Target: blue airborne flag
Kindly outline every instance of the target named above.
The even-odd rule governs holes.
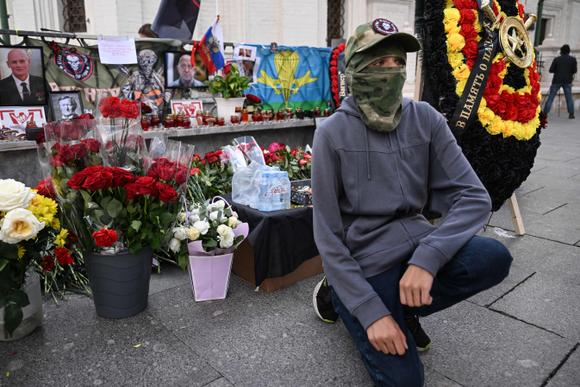
[[[256,72],[255,81],[249,88],[249,93],[257,95],[264,102],[272,106],[275,111],[285,107],[294,108],[300,107],[304,110],[309,110],[315,107],[326,108],[330,103],[331,98],[330,91],[329,68],[330,48],[297,47],[279,46],[276,51],[272,51],[269,46],[257,46],[256,61]]]

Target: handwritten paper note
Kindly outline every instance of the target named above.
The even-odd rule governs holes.
[[[98,38],[98,47],[100,62],[104,64],[130,64],[137,63],[136,48],[134,39],[129,37],[117,37],[107,36]]]

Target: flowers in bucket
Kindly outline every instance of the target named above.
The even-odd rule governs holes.
[[[44,274],[45,292],[56,292],[62,290],[62,286],[68,286],[84,289],[86,285],[86,277],[76,269],[82,266],[82,261],[75,251],[70,248],[68,230],[61,227],[57,203],[52,199],[42,196],[20,182],[10,179],[1,179],[0,184],[0,308],[4,308],[5,331],[11,335],[23,319],[22,308],[30,303],[23,288],[28,270],[36,268]],[[56,283],[52,280],[64,276],[68,280]]]
[[[287,171],[290,180],[309,179],[311,178],[311,162],[312,156],[308,146],[306,150],[299,147],[293,148],[278,142],[272,142],[268,148],[263,150],[265,161],[268,166],[278,166],[282,171]]]
[[[217,197],[210,201],[200,203],[192,202],[186,211],[178,215],[179,225],[173,229],[173,237],[169,243],[169,248],[176,253],[186,257],[186,261],[180,260],[181,266],[188,265],[194,290],[195,299],[198,301],[224,298],[226,294],[234,251],[243,241],[247,237],[249,230],[248,224],[240,221],[237,214],[223,198]],[[184,252],[184,244],[188,245]]]

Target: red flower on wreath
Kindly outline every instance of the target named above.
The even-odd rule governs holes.
[[[331,94],[335,107],[338,108],[341,103],[341,99],[339,94],[338,63],[338,59],[340,55],[345,49],[345,44],[343,43],[334,48],[331,54],[331,58],[329,64],[329,68],[331,84]]]
[[[100,230],[92,233],[93,238],[97,247],[109,247],[113,245],[118,239],[118,235],[116,231],[112,229],[104,228]]]
[[[61,247],[56,247],[55,250],[55,254],[58,261],[61,266],[63,266],[70,265],[74,263],[74,258],[71,253],[67,248]]]
[[[41,262],[42,271],[46,273],[51,271],[55,268],[55,264],[53,256],[47,255],[45,256],[44,256]]]

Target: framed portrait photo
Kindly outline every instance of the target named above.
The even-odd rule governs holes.
[[[199,54],[195,53],[195,66],[191,61],[191,52],[181,52],[169,51],[165,53],[164,63],[165,87],[169,89],[179,89],[202,88],[207,87],[205,83],[208,79],[208,71]]]
[[[42,47],[10,46],[0,46],[0,106],[24,106],[45,105],[47,102],[47,91],[44,71],[43,54]]]
[[[83,106],[80,91],[59,91],[49,93],[50,103],[50,109],[54,120],[71,120],[83,113]]]

